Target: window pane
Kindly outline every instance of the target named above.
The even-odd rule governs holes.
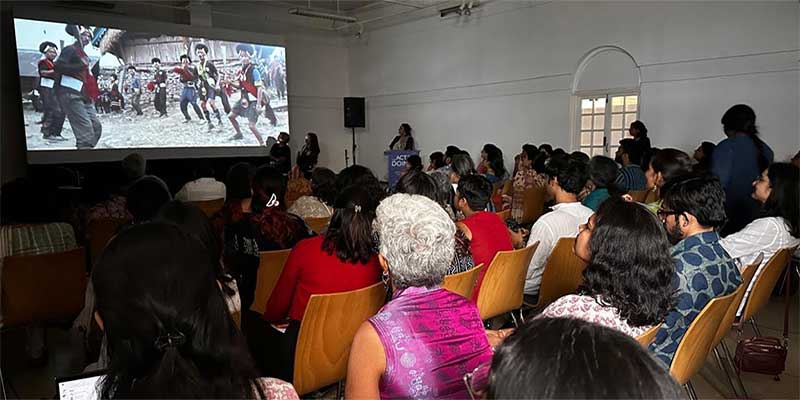
[[[591,147],[580,147],[580,151],[587,154],[591,154]]]
[[[594,113],[597,114],[604,114],[605,112],[605,107],[606,99],[604,98],[596,98],[594,104]]]
[[[611,140],[610,144],[615,145],[619,143],[619,142],[622,138],[622,131],[612,131],[611,134]]]
[[[594,122],[593,129],[597,130],[600,129],[600,130],[604,129],[604,120],[605,116],[603,115],[595,115],[594,118]]]
[[[581,138],[580,145],[583,146],[587,146],[591,145],[591,132],[581,132]]]
[[[611,129],[622,129],[623,127],[623,114],[613,114],[612,117],[611,125]]]
[[[604,136],[603,131],[594,131],[593,137],[594,137],[593,141],[593,145],[600,146],[604,145],[603,144],[603,138]]]
[[[636,119],[636,114],[632,113],[628,114],[625,114],[625,127],[629,127],[631,123],[635,121]]]
[[[622,112],[623,110],[624,103],[625,97],[623,96],[615,96],[617,97],[612,97],[612,112]]]
[[[592,108],[592,100],[590,99],[582,99],[581,104],[582,114],[591,114]]]
[[[637,111],[638,103],[638,97],[636,96],[627,96],[626,98],[625,111],[629,112],[631,111],[633,112]]]
[[[592,120],[592,116],[582,116],[581,119],[581,125],[580,129],[583,130],[591,130],[592,128],[591,124]]]
[[[609,152],[611,158],[614,158],[619,147],[620,146],[610,146],[609,149],[610,154]]]
[[[592,151],[591,156],[602,155],[604,155],[603,148],[601,147],[596,147],[592,149]]]

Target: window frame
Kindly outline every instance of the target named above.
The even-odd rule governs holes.
[[[572,151],[583,151],[583,149],[588,147],[588,156],[593,156],[592,149],[603,148],[602,154],[613,159],[618,146],[617,143],[611,143],[612,130],[611,128],[613,111],[611,103],[612,97],[618,97],[637,96],[637,106],[634,115],[634,120],[638,120],[640,115],[642,103],[639,89],[615,89],[613,90],[607,90],[587,91],[575,93],[573,97],[573,105],[572,112],[573,116],[572,143]],[[582,103],[584,99],[594,99],[605,97],[606,101],[604,113],[603,144],[599,146],[592,144],[594,137],[591,138],[589,147],[581,145],[582,123]],[[628,138],[627,127],[624,120],[626,114],[630,114],[625,109],[623,104],[623,131],[622,138]]]

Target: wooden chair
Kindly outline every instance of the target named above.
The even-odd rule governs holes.
[[[328,225],[330,221],[331,217],[323,217],[319,218],[306,218],[305,221],[306,223],[314,232],[319,233],[323,232]]]
[[[659,323],[659,324],[655,325],[637,337],[636,339],[643,347],[647,348],[655,339],[657,333],[663,324]]]
[[[87,236],[90,261],[92,265],[96,262],[108,243],[120,227],[130,221],[123,219],[115,219],[105,218],[92,220],[89,224],[88,223],[86,237]]]
[[[748,297],[737,326],[741,330],[743,324],[749,320],[752,324],[753,328],[757,335],[762,336],[753,318],[767,303],[774,287],[779,279],[797,246],[794,247],[781,249],[772,256],[755,280],[753,287]]]
[[[647,198],[649,191],[647,190],[633,190],[628,192],[628,193],[632,198],[635,201],[640,203],[644,203]]]
[[[546,191],[545,187],[536,187],[525,190],[523,200],[523,215],[521,218],[520,224],[533,224],[544,212],[544,207]]]
[[[487,269],[477,298],[477,305],[482,321],[493,317],[519,309],[523,302],[523,294],[526,272],[535,251],[538,246],[538,242],[532,245],[519,250],[503,251],[498,252]],[[512,319],[517,322],[512,312]]]
[[[295,354],[293,385],[300,396],[340,381],[346,377],[349,353],[355,333],[361,324],[379,311],[386,297],[386,289],[382,282],[365,288],[346,292],[311,296],[307,306],[300,326]]]
[[[480,272],[484,264],[480,264],[466,271],[459,273],[445,276],[441,287],[447,290],[460,295],[468,299],[471,299]]]
[[[729,368],[737,378],[739,386],[744,393],[744,398],[747,398],[746,391],[735,369],[732,358],[726,344],[724,342],[724,338],[731,329],[736,316],[736,313],[741,303],[747,288],[752,280],[756,270],[763,260],[763,252],[752,263],[744,268],[741,274],[742,278],[742,282],[734,293],[735,295],[731,304],[720,323],[718,330],[712,343],[712,348],[720,368],[726,375],[730,384],[734,394],[737,395],[737,390],[730,372],[725,366],[717,347],[723,347]]]
[[[501,219],[502,220],[505,222],[506,220],[511,218],[511,210],[509,209],[507,210],[505,210],[497,212],[496,213]]]
[[[218,211],[224,206],[225,198],[216,199],[203,201],[190,201],[186,203],[193,205],[197,207],[201,210],[209,217],[213,215]]]
[[[260,252],[260,261],[257,275],[257,279],[253,302],[250,309],[260,314],[264,314],[269,299],[283,270],[286,261],[292,249],[284,249],[286,250],[268,251]]]
[[[724,316],[737,294],[735,292],[728,295],[711,300],[695,318],[682,338],[673,358],[670,368],[670,373],[677,383],[685,386],[690,398],[697,400],[697,396],[691,384],[690,380],[703,366],[712,347],[717,331]]]
[[[4,258],[2,273],[2,301],[3,327],[25,326],[37,322],[68,322],[78,315],[84,306],[87,281],[85,248],[80,247],[75,249],[63,252],[38,255],[12,256]]]
[[[573,251],[575,240],[572,236],[559,239],[552,251],[545,265],[543,272],[539,290],[539,295],[537,303],[531,306],[537,309],[542,309],[554,301],[563,296],[575,292],[582,281],[582,274],[587,264],[575,255]]]

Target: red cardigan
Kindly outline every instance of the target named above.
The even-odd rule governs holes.
[[[478,294],[482,285],[484,276],[496,254],[500,251],[504,251],[513,250],[513,245],[507,228],[505,224],[496,213],[482,211],[460,221],[471,231],[472,235],[470,242],[470,246],[475,265],[484,264],[478,278],[475,290],[474,289],[472,300],[477,301]]]
[[[298,242],[291,251],[281,275],[269,300],[263,318],[270,322],[281,322],[288,316],[291,320],[301,321],[311,295],[342,292],[359,289],[380,282],[381,270],[377,255],[373,255],[367,264],[354,263],[341,261],[335,254],[329,254],[321,249],[324,236],[320,235]]]

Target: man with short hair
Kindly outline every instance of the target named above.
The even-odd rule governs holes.
[[[62,110],[66,115],[76,139],[76,149],[90,149],[95,147],[102,135],[102,125],[96,113],[94,103],[99,96],[99,90],[94,73],[100,68],[97,62],[91,67],[92,61],[83,48],[90,43],[94,33],[84,26],[70,24],[65,26],[65,31],[77,39],[74,43],[63,48],[62,52],[55,61],[55,70],[59,75],[59,79],[57,92]]]
[[[130,65],[127,69],[129,76],[129,87],[132,92],[131,99],[131,103],[132,107],[135,111],[137,116],[143,115],[143,113],[140,105],[141,89],[141,83],[136,66]]]
[[[641,147],[636,143],[634,139],[627,138],[619,141],[619,147],[616,152],[615,161],[622,165],[615,183],[620,185],[626,191],[646,190],[646,178],[643,170],[640,165],[642,154]]]
[[[208,107],[209,105],[217,119],[219,125],[221,126],[222,122],[220,113],[216,106],[215,99],[219,80],[219,76],[216,66],[207,58],[209,49],[204,43],[200,43],[195,46],[195,52],[198,57],[197,71],[198,73],[198,87],[201,103],[201,108],[205,116],[209,123],[209,129],[213,128]]]
[[[553,198],[556,204],[552,207],[552,211],[541,216],[532,226],[527,246],[540,242],[527,269],[524,292],[528,302],[535,302],[538,297],[540,283],[545,265],[558,240],[563,237],[574,237],[578,235],[580,225],[585,224],[594,212],[579,202],[577,197],[585,185],[588,179],[586,164],[569,160],[562,156],[553,156],[545,166],[545,173],[548,177],[548,182],[546,188],[547,194]]]
[[[167,117],[167,107],[166,103],[167,99],[167,72],[161,69],[161,60],[157,57],[155,57],[150,60],[154,70],[154,75],[152,83],[155,92],[154,97],[154,107],[159,113],[159,117]]]
[[[42,100],[43,112],[41,131],[44,139],[64,141],[68,140],[61,135],[65,116],[61,109],[58,99],[55,92],[58,75],[55,69],[54,61],[58,55],[58,47],[52,42],[46,41],[40,44],[39,49],[44,56],[38,63],[38,72],[40,77],[37,87]]]
[[[492,190],[492,185],[487,179],[479,175],[468,175],[460,179],[455,197],[455,204],[457,209],[462,212],[465,218],[456,224],[470,242],[470,248],[475,265],[483,264],[484,268],[480,272],[472,298],[476,302],[485,273],[498,251],[513,250],[513,245],[506,225],[496,213],[486,211],[486,206],[490,201]]]
[[[255,68],[251,61],[251,57],[255,55],[255,49],[253,45],[247,44],[240,44],[236,46],[236,50],[241,62],[241,68],[235,81],[230,82],[232,86],[239,90],[241,94],[240,100],[234,105],[228,119],[236,132],[236,134],[228,140],[241,140],[243,137],[237,119],[238,116],[244,116],[248,121],[248,127],[258,142],[260,147],[264,145],[264,141],[256,126],[259,117],[258,110],[259,90],[263,85],[260,75]]]
[[[725,195],[718,178],[710,176],[691,177],[678,178],[670,182],[664,195],[662,204],[657,213],[664,224],[668,237],[674,245],[671,250],[675,263],[675,274],[673,280],[673,287],[676,292],[677,303],[666,319],[650,348],[657,357],[669,366],[682,338],[695,318],[709,302],[715,298],[731,294],[741,283],[741,276],[734,261],[719,243],[720,238],[716,230],[726,222],[725,205]]]
[[[173,72],[179,74],[181,83],[183,84],[183,89],[180,98],[180,107],[185,119],[183,123],[187,123],[191,121],[188,111],[188,105],[191,104],[200,121],[211,124],[211,120],[205,120],[202,112],[196,101],[197,97],[196,85],[197,77],[197,70],[192,64],[189,56],[184,54],[179,57],[181,65],[173,68]]]

